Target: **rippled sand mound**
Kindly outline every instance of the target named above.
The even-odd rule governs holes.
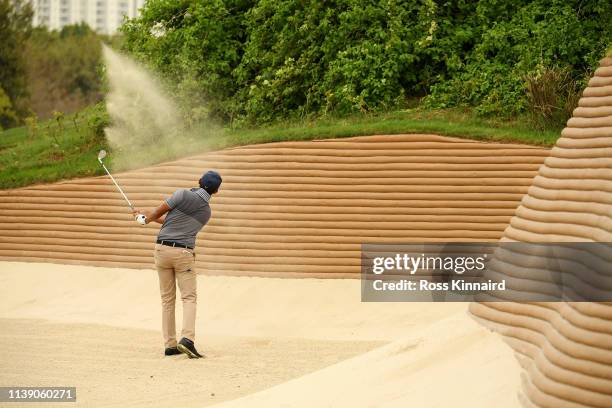
[[[605,58],[601,63],[562,134],[550,155],[543,164],[501,239],[532,242],[612,242],[612,58]],[[612,407],[612,305],[601,303],[499,303],[472,304],[470,310],[489,326],[504,334],[517,352],[526,371],[523,389],[526,406],[551,407]]]

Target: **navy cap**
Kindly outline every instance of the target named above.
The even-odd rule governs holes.
[[[200,187],[206,189],[210,194],[217,192],[222,182],[222,178],[218,172],[210,170],[208,171],[200,178],[199,183]]]

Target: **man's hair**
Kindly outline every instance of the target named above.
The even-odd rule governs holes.
[[[218,192],[218,188],[214,189],[214,191],[211,187],[203,186],[205,187],[200,187],[202,188],[207,192],[212,195]]]
[[[211,170],[206,172],[199,180],[199,186],[204,189],[207,193],[212,194],[210,195],[217,193],[222,182],[222,179],[219,173]]]

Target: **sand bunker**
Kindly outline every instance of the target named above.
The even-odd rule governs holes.
[[[160,309],[157,288],[157,277],[154,271],[31,263],[0,262],[0,349],[0,385],[69,385],[78,387],[78,406],[113,407],[139,407],[204,406],[239,398],[231,406],[443,406],[467,407],[516,406],[519,366],[511,351],[498,336],[479,326],[466,315],[467,304],[441,304],[411,303],[365,304],[360,302],[359,281],[343,279],[281,279],[244,277],[200,276],[197,335],[200,348],[208,357],[203,360],[188,360],[183,356],[162,358],[162,341],[158,326]]]
[[[191,187],[205,168],[217,168],[224,176],[224,189],[212,202],[214,217],[199,239],[197,268],[204,274],[248,276],[200,276],[199,340],[210,357],[198,366],[184,359],[162,359],[155,339],[159,322],[156,277],[150,269],[152,244],[157,227],[137,227],[107,178],[93,178],[0,192],[0,212],[6,221],[0,243],[0,259],[131,267],[142,271],[45,264],[0,263],[0,298],[3,356],[0,382],[24,385],[63,381],[78,386],[84,402],[100,406],[135,406],[206,405],[218,402],[231,406],[445,406],[464,407],[516,406],[520,366],[500,338],[467,318],[465,304],[361,304],[358,280],[316,279],[263,279],[254,277],[355,277],[359,269],[359,245],[363,242],[452,241],[611,241],[610,130],[612,126],[612,58],[603,60],[555,148],[549,150],[508,144],[483,143],[431,135],[376,136],[313,142],[289,142],[222,150],[117,176],[138,206],[154,206],[175,189]],[[521,399],[524,405],[546,407],[612,406],[610,305],[589,303],[521,304],[509,303],[471,304],[470,311],[487,325],[505,335],[525,370]],[[21,345],[35,347],[42,344],[34,359],[19,353]],[[184,373],[196,381],[185,383],[176,378]],[[100,355],[90,356],[90,347],[103,348]],[[163,381],[163,373],[171,373],[172,381]]]
[[[289,142],[250,146],[200,155],[157,166],[115,175],[137,207],[155,206],[176,189],[193,187],[204,169],[217,168],[225,178],[222,189],[212,202],[213,218],[200,235],[197,251],[197,266],[200,273],[276,276],[309,276],[330,277],[353,276],[359,272],[360,245],[364,242],[449,241],[489,241],[498,240],[549,150],[520,145],[478,142],[432,135],[389,135],[309,142]],[[40,261],[152,269],[151,251],[158,226],[138,227],[108,176],[0,192],[0,213],[5,221],[2,227],[5,232],[0,239],[0,259]],[[97,166],[96,158],[92,156],[92,166]]]
[[[217,168],[224,175],[223,191],[213,199],[213,220],[200,235],[197,267],[202,274],[280,276],[284,279],[200,275],[198,342],[208,358],[201,362],[161,357],[157,276],[151,269],[151,249],[158,228],[137,226],[106,176],[0,192],[0,212],[6,221],[0,243],[0,259],[111,266],[115,268],[8,262],[0,263],[0,318],[3,329],[0,344],[5,352],[0,377],[1,384],[40,385],[70,384],[79,388],[79,406],[202,406],[225,401],[235,406],[439,406],[472,407],[515,406],[519,367],[511,351],[499,338],[468,319],[465,304],[361,304],[359,280],[285,279],[291,277],[356,277],[359,269],[361,242],[464,240],[487,241],[498,239],[549,150],[525,146],[479,142],[429,135],[395,135],[311,142],[288,142],[223,150],[116,176],[137,206],[154,206],[175,189],[191,187],[205,168]],[[33,348],[32,355],[24,355],[23,348]],[[118,267],[146,268],[142,270],[125,270]]]

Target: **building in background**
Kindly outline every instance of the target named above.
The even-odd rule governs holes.
[[[104,34],[114,34],[124,21],[124,16],[131,18],[136,17],[145,0],[30,0],[32,4],[34,12],[33,24],[36,26],[41,25],[47,26],[50,29],[60,29],[67,25],[85,22],[93,29],[98,32]]]

